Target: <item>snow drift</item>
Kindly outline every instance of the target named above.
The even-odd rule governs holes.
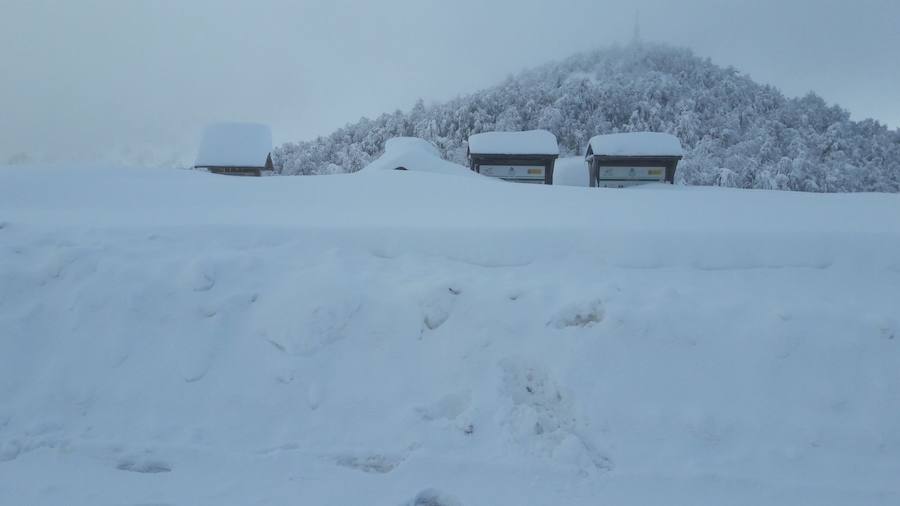
[[[900,201],[896,195],[822,195],[659,186],[614,190],[504,184],[478,177],[447,177],[411,170],[306,178],[224,178],[186,170],[0,169],[0,504],[386,504],[507,505],[518,504],[896,504],[900,499],[900,320]]]
[[[574,157],[566,157],[560,158],[555,162],[553,184],[557,186],[567,186],[590,187],[590,180],[589,167],[584,157],[580,156]]]
[[[443,160],[438,149],[428,141],[419,138],[405,137],[399,137],[386,140],[384,146],[384,154],[361,170],[365,173],[387,170],[396,170],[467,176],[473,176],[477,175],[466,167]]]

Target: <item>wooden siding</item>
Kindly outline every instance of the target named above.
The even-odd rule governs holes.
[[[548,185],[552,185],[555,162],[558,156],[552,155],[531,155],[511,154],[505,155],[499,154],[483,155],[469,153],[469,165],[471,170],[480,173],[480,169],[481,165],[496,165],[525,166],[527,165],[544,167],[544,184]],[[517,181],[530,182],[530,181],[522,179]]]
[[[665,173],[664,181],[669,184],[673,184],[678,162],[683,158],[681,157],[648,157],[644,156],[640,157],[618,156],[596,156],[589,153],[587,156],[590,162],[590,186],[594,187],[598,186],[599,182],[600,167],[665,167]]]

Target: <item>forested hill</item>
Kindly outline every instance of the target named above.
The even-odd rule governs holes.
[[[900,192],[900,130],[891,130],[874,120],[850,121],[848,112],[811,93],[801,98],[787,98],[773,86],[759,84],[732,68],[723,68],[684,49],[654,44],[636,44],[575,55],[565,60],[520,73],[497,86],[438,105],[426,106],[420,101],[408,112],[397,112],[359,121],[313,141],[285,144],[274,151],[276,167],[285,176],[357,171],[379,155],[385,140],[397,136],[423,137],[435,143],[447,159],[464,163],[468,135],[485,131],[513,131],[542,128],[557,134],[563,154],[581,155],[590,136],[602,133],[637,131],[669,132],[680,137],[687,151],[676,179],[686,184],[828,192],[861,191]]]

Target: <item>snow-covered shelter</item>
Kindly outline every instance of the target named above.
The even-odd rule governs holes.
[[[673,183],[677,165],[683,156],[682,146],[678,138],[670,134],[646,132],[636,132],[594,136],[589,142],[586,152],[586,158],[590,172],[590,186],[619,188],[654,182]]]
[[[546,130],[534,130],[519,132],[487,132],[470,136],[468,142],[468,159],[470,169],[485,176],[495,177],[510,181],[532,183],[552,184],[555,161],[560,154],[556,136]]]
[[[441,153],[435,145],[425,139],[409,137],[396,137],[387,140],[384,145],[384,153],[378,158],[362,169],[360,173],[373,173],[396,170],[460,176],[472,178],[478,177],[470,171],[465,166],[450,162],[441,158]]]
[[[211,173],[241,176],[260,176],[264,170],[273,170],[271,155],[272,145],[272,135],[269,126],[253,123],[221,123],[208,126],[204,131],[194,168],[208,169]]]

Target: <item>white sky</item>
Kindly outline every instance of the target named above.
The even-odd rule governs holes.
[[[103,158],[113,152],[192,153],[204,123],[223,120],[253,120],[272,124],[276,143],[310,138],[366,116],[410,107],[416,99],[443,100],[489,86],[511,73],[583,50],[629,40],[638,9],[644,38],[688,47],[720,64],[733,66],[794,96],[812,90],[850,110],[854,118],[873,117],[893,127],[900,127],[900,7],[897,0],[818,1],[662,0],[607,1],[601,0],[390,0],[372,1],[312,0],[235,2],[223,0],[0,0],[0,162],[21,151],[39,159],[80,160]]]

